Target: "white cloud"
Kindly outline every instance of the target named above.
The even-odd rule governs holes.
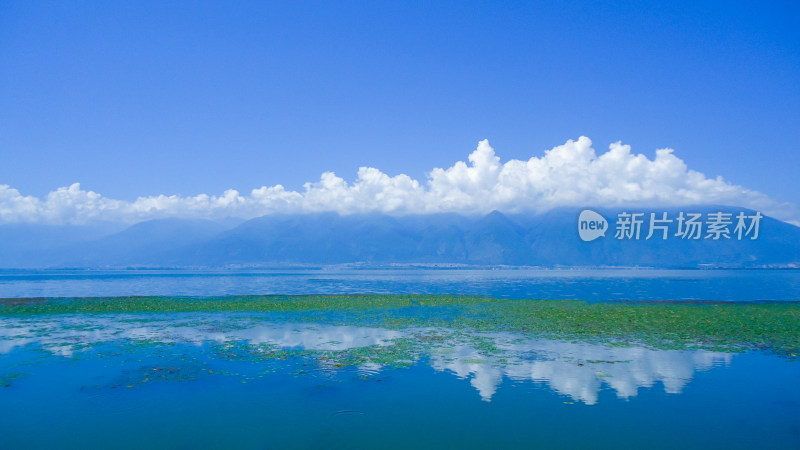
[[[561,206],[672,206],[706,204],[720,204],[752,208],[781,219],[797,223],[800,215],[795,205],[776,202],[764,194],[691,170],[669,149],[658,149],[654,160],[631,152],[631,147],[618,142],[610,145],[607,152],[597,155],[589,138],[581,137],[544,152],[544,156],[502,163],[487,140],[481,141],[465,162],[459,161],[448,168],[433,168],[424,184],[404,174],[390,176],[376,168],[360,167],[355,182],[349,183],[332,172],[323,173],[319,181],[306,183],[302,192],[287,190],[281,185],[259,187],[245,196],[232,189],[217,196],[204,194],[187,197],[177,195],[141,197],[132,202],[107,198],[96,192],[83,190],[78,183],[52,191],[43,199],[24,195],[7,185],[0,185],[0,222],[84,223],[99,220],[131,223],[148,219],[169,217],[214,218],[233,216],[248,218],[277,212],[296,213],[334,211],[344,214],[364,212],[380,212],[394,214],[450,212],[469,213],[544,211]]]

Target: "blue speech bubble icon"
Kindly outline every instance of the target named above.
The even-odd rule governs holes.
[[[578,225],[578,229],[579,235],[582,240],[587,242],[592,241],[600,237],[604,237],[608,227],[608,223],[604,217],[598,213],[591,210],[584,210],[579,214]]]

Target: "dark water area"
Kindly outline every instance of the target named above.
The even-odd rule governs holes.
[[[594,302],[636,300],[671,301],[800,301],[800,270],[647,270],[643,269],[553,270],[520,269],[516,270],[443,270],[439,269],[345,270],[318,269],[314,270],[231,270],[227,271],[151,270],[88,271],[82,270],[20,271],[0,270],[0,298],[25,297],[77,297],[141,295],[154,296],[184,296],[348,294],[451,294],[478,295],[500,298],[553,299],[580,299]]]

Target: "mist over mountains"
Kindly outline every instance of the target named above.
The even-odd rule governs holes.
[[[582,209],[562,208],[539,214],[505,214],[495,211],[485,216],[468,216],[451,213],[395,216],[376,213],[344,215],[333,213],[299,214],[273,214],[245,221],[228,220],[224,223],[206,220],[166,219],[145,221],[121,230],[118,225],[104,224],[90,226],[0,225],[0,268],[19,268],[230,267],[250,266],[273,267],[354,264],[364,266],[415,265],[520,266],[562,267],[633,266],[675,268],[720,267],[747,268],[770,267],[800,267],[800,228],[769,217],[761,219],[758,239],[745,236],[741,241],[731,232],[731,238],[687,240],[675,236],[677,224],[671,222],[665,241],[660,234],[647,240],[647,222],[643,226],[640,239],[615,239],[614,234],[617,215],[622,210],[594,209],[609,221],[606,236],[590,242],[581,241],[578,234],[578,215]],[[751,214],[755,212],[743,208],[704,206],[635,210],[646,214],[667,212],[673,220],[682,211],[706,214],[719,211]]]

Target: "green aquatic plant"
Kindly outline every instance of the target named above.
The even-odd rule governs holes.
[[[5,388],[11,387],[12,384],[15,379],[21,378],[27,375],[24,373],[14,372],[16,373],[10,373],[0,374],[0,389]]]
[[[800,302],[760,303],[623,302],[613,303],[590,303],[572,300],[514,300],[467,296],[435,295],[357,295],[353,296],[249,296],[227,297],[145,297],[0,299],[0,316],[31,316],[72,314],[207,313],[254,313],[291,320],[343,325],[377,326],[395,329],[422,328],[443,328],[469,331],[472,346],[488,354],[495,353],[492,339],[482,341],[474,332],[492,333],[505,331],[562,340],[601,341],[606,345],[643,345],[665,349],[700,348],[727,351],[760,349],[793,358],[800,354]],[[415,339],[431,348],[445,337],[433,332],[419,334]],[[361,355],[362,359],[381,361],[381,349],[373,349],[374,355]]]
[[[355,310],[361,311],[428,306],[462,306],[467,303],[482,303],[490,300],[479,297],[454,296],[396,295],[385,295],[277,296],[264,296],[192,297],[103,297],[7,299],[0,299],[0,315],[40,314],[133,313],[210,312],[290,312],[324,310],[348,311]]]

